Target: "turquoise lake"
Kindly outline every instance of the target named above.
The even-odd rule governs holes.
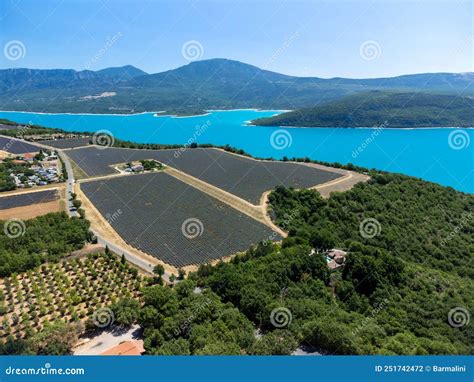
[[[158,116],[154,113],[126,115],[43,114],[15,112],[0,112],[0,118],[6,118],[23,124],[30,123],[72,131],[91,132],[108,129],[117,139],[128,140],[143,143],[182,144],[194,142],[220,145],[228,144],[258,157],[272,157],[278,159],[285,157],[306,157],[327,162],[352,163],[365,167],[406,174],[453,187],[461,191],[474,193],[474,129],[383,129],[359,128],[355,129],[339,128],[289,128],[250,126],[245,122],[253,119],[274,115],[277,111],[233,110],[231,111],[213,111],[207,115],[188,117]]]

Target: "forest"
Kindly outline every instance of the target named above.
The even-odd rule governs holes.
[[[277,188],[270,195],[271,212],[276,223],[289,232],[289,236],[280,243],[263,242],[234,257],[231,261],[201,265],[196,272],[180,276],[176,283],[167,286],[162,279],[164,268],[155,267],[156,277],[147,279],[138,299],[125,297],[109,305],[115,316],[115,324],[124,327],[136,322],[142,327],[146,353],[155,355],[228,354],[244,355],[293,354],[297,349],[324,354],[366,354],[403,355],[474,354],[474,332],[469,322],[469,312],[473,312],[474,196],[407,176],[370,171],[371,181],[357,184],[351,191],[333,194],[325,200],[315,191]],[[0,353],[68,354],[78,331],[71,328],[61,341],[65,323],[53,323],[27,340],[9,341],[0,347]],[[333,247],[347,252],[345,266],[335,270],[328,269],[325,252]],[[78,229],[77,235],[63,237],[61,247],[77,244],[88,236],[79,227],[71,228],[71,233]],[[51,342],[43,342],[46,334],[52,338]],[[467,312],[460,320],[458,312]]]
[[[279,225],[291,232],[281,245],[262,243],[229,262],[221,262],[215,266],[203,265],[185,281],[173,287],[154,286],[144,292],[144,305],[137,320],[145,327],[145,348],[149,354],[291,354],[298,346],[325,354],[474,354],[474,333],[471,326],[453,323],[452,311],[460,308],[472,312],[474,299],[473,266],[472,259],[474,248],[473,196],[407,176],[372,172],[372,181],[358,185],[351,191],[334,194],[326,201],[315,191],[278,188],[270,196],[273,215]],[[341,248],[349,252],[343,270],[329,271],[323,253],[330,248]],[[366,220],[379,222],[374,231],[360,223]],[[216,313],[222,309],[229,314]]]
[[[472,97],[457,97],[445,94],[434,94],[423,92],[377,91],[370,91],[345,97],[326,104],[317,104],[313,107],[300,109],[278,115],[273,117],[258,119],[252,122],[257,125],[278,126],[327,127],[372,127],[395,128],[440,127],[474,127],[474,102]]]
[[[86,242],[92,239],[89,229],[89,222],[83,219],[75,218],[69,218],[65,212],[56,212],[25,221],[14,220],[6,221],[0,221],[0,257],[0,277],[5,277],[15,273],[23,272],[32,269],[45,262],[57,261],[72,251],[82,248]],[[10,231],[14,232],[14,238],[6,234]]]

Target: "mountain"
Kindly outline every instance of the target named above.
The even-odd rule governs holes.
[[[125,81],[130,80],[136,77],[142,76],[146,76],[147,73],[131,65],[128,65],[120,67],[112,67],[103,69],[96,72],[100,77],[110,79],[116,81]]]
[[[72,90],[79,89],[100,88],[109,84],[124,81],[128,81],[138,76],[148,75],[147,73],[130,65],[126,65],[128,66],[108,68],[94,72],[89,70],[77,71],[70,69],[50,69],[46,70],[38,69],[24,69],[24,68],[0,70],[0,90],[2,93],[17,92],[30,91],[34,89],[64,89],[64,87]]]
[[[252,122],[257,125],[276,126],[329,127],[373,127],[380,126],[392,128],[441,127],[474,127],[474,97],[466,97],[441,94],[383,91],[373,91],[354,95],[317,107],[296,110],[268,118],[258,119]]]
[[[70,88],[98,86],[100,78],[95,72],[86,70],[82,71],[77,71],[70,69],[53,69],[49,70],[33,69],[26,69],[20,68],[18,69],[12,69],[0,70],[0,91],[6,95],[12,93],[16,93],[20,94],[23,92],[39,89],[60,89],[66,86]]]
[[[154,74],[148,74],[132,66],[93,71],[17,69],[0,70],[0,109],[51,112],[84,112],[95,113],[139,112],[164,110],[180,113],[193,113],[208,109],[257,108],[289,109],[304,108],[320,105],[354,94],[375,90],[429,91],[450,94],[474,95],[474,73],[454,74],[450,73],[418,74],[390,78],[368,79],[351,79],[339,78],[325,79],[314,77],[295,77],[264,70],[257,67],[236,61],[224,59],[211,59],[191,63],[176,69]],[[103,93],[114,94],[108,97],[98,97]]]

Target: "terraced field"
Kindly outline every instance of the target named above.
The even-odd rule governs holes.
[[[96,176],[113,174],[114,170],[110,166],[114,164],[143,159],[155,159],[188,174],[235,195],[253,204],[258,204],[263,193],[280,185],[297,188],[307,188],[339,178],[341,174],[310,167],[303,164],[289,162],[269,161],[261,161],[236,155],[216,149],[191,149],[181,152],[174,150],[140,150],[113,148],[99,149],[95,147],[91,147],[68,151],[68,156],[89,176]]]
[[[12,154],[20,154],[32,152],[39,152],[39,147],[32,144],[27,143],[8,137],[0,136],[0,151],[5,151]]]
[[[277,240],[281,238],[269,228],[236,210],[165,173],[151,173],[141,175],[118,177],[81,183],[81,188],[87,196],[100,212],[127,243],[169,264],[179,267],[194,264],[199,264],[246,250],[249,246],[262,240]]]
[[[45,203],[54,201],[60,198],[56,189],[51,189],[53,190],[48,190],[28,193],[16,194],[18,195],[4,196],[0,197],[0,210],[26,206],[34,204]]]
[[[40,143],[56,148],[61,149],[69,149],[78,147],[87,146],[89,143],[91,139],[90,137],[86,137],[82,138],[77,138],[65,139],[53,140],[41,141]]]

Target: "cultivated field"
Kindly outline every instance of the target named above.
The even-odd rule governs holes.
[[[33,334],[41,329],[44,325],[58,319],[70,322],[92,320],[95,312],[122,297],[137,297],[143,282],[142,278],[137,271],[126,263],[122,264],[115,255],[95,254],[81,259],[77,258],[57,263],[47,264],[30,271],[0,280],[0,310],[2,314],[2,321],[0,327],[0,338],[4,339],[10,334],[17,338]]]
[[[27,143],[8,137],[0,136],[0,151],[5,151],[12,154],[20,154],[32,152],[39,152],[39,147],[35,145]]]
[[[189,149],[181,152],[174,150],[140,150],[113,148],[100,149],[92,147],[68,151],[68,156],[89,176],[100,176],[114,173],[113,164],[143,159],[155,159],[163,163],[239,197],[253,204],[258,205],[263,193],[280,185],[297,188],[307,188],[336,179],[342,176],[340,173],[328,171],[298,163],[273,161],[260,161],[226,152],[218,149]]]
[[[91,139],[90,137],[85,137],[83,138],[74,138],[66,139],[50,140],[42,141],[39,143],[46,145],[56,148],[61,149],[69,149],[78,147],[87,146],[89,143]]]
[[[234,254],[246,250],[249,246],[262,240],[279,240],[280,236],[264,225],[242,213],[165,173],[152,173],[140,175],[117,177],[82,183],[81,188],[94,205],[128,244],[169,264],[178,267],[202,263]]]
[[[35,192],[23,193],[7,196],[0,196],[0,210],[8,209],[11,208],[27,206],[32,204],[45,203],[57,200],[59,198],[58,194],[57,189],[53,189],[49,190]]]
[[[6,220],[14,218],[24,220],[31,219],[52,212],[60,211],[64,209],[64,203],[60,197],[60,193],[64,192],[64,188],[56,189],[32,192],[20,192],[12,195],[0,197],[0,220]]]

